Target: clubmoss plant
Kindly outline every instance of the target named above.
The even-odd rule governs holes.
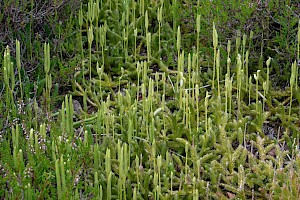
[[[57,184],[56,182],[57,186],[57,189],[58,199],[62,199],[63,197],[62,184],[61,180],[60,171],[59,160],[56,160],[55,164],[56,178]]]
[[[259,92],[258,87],[259,79],[260,69],[259,71],[258,69],[256,74],[254,74],[254,78],[256,81],[256,111],[258,114],[258,100]]]
[[[20,62],[21,52],[16,54],[17,69],[13,69],[14,58],[6,53],[2,76],[4,83],[0,95],[4,100],[0,107],[5,112],[0,112],[0,158],[0,184],[4,186],[0,193],[5,199],[45,199],[55,197],[59,199],[232,199],[282,199],[287,196],[298,199],[299,159],[296,153],[298,149],[298,105],[293,98],[299,99],[296,86],[298,67],[293,63],[290,87],[287,91],[271,87],[278,56],[268,32],[263,34],[266,41],[261,51],[257,46],[261,41],[261,27],[255,27],[248,39],[247,30],[253,28],[249,22],[240,26],[230,20],[245,22],[244,18],[233,13],[240,13],[250,17],[257,5],[250,1],[240,2],[232,1],[197,1],[197,6],[191,1],[181,1],[119,0],[109,1],[91,0],[82,4],[78,19],[80,23],[74,23],[74,33],[78,32],[82,45],[74,57],[72,47],[76,46],[73,37],[65,38],[57,48],[50,36],[44,47],[46,78],[33,81],[31,75]],[[62,69],[67,66],[71,69],[78,65],[77,71],[65,75],[73,79],[67,87],[60,85],[60,78],[53,74],[57,65]],[[53,52],[59,51],[59,56],[69,58],[60,61],[54,53],[50,64],[50,46],[54,46]],[[267,58],[266,69],[257,67],[258,57]],[[47,103],[48,109],[40,109],[43,104],[42,89],[51,101]],[[272,0],[263,10],[267,16],[271,6],[279,6]],[[58,39],[63,39],[62,26],[58,26]],[[224,46],[221,42],[231,35],[236,35]],[[27,109],[17,101],[23,95]],[[43,56],[43,49],[36,48],[37,55]],[[252,83],[253,71],[258,69],[254,76],[256,83]],[[228,27],[238,34],[228,34]],[[221,12],[224,8],[230,11],[229,15]],[[50,86],[53,80],[57,94]],[[55,11],[58,17],[60,9],[55,7]],[[243,31],[236,31],[238,27],[244,27]],[[285,111],[289,105],[289,116]],[[5,10],[10,8],[6,1]],[[19,76],[18,80],[13,80],[15,75]],[[45,119],[43,111],[48,111]],[[209,28],[213,21],[218,22]],[[224,25],[224,21],[232,22]]]
[[[245,59],[246,49],[247,35],[245,34],[243,34],[242,45],[242,55],[241,59],[242,61],[242,69],[245,71],[247,71],[247,69],[245,69],[245,61],[244,63]]]
[[[91,53],[93,38],[94,40],[93,30],[93,26],[91,25],[88,30],[88,37],[89,53],[89,77],[91,80],[92,76],[92,57]]]
[[[237,33],[236,42],[236,52],[235,53],[237,57],[240,51],[241,39],[241,33],[238,29]]]
[[[238,119],[242,118],[241,117],[241,97],[242,99],[241,95],[242,91],[243,87],[242,89],[242,84],[244,80],[244,72],[242,68],[242,62],[240,54],[238,54],[237,61],[237,68],[236,66],[237,70],[237,105]]]
[[[208,132],[208,102],[210,95],[209,96],[208,92],[206,92],[205,103],[205,128],[207,134]]]
[[[93,7],[94,7],[95,23],[95,27],[98,28],[99,26],[99,20],[100,8],[100,4],[99,0],[96,0],[96,3],[95,1]],[[99,50],[99,34],[95,34],[96,52],[97,51]],[[95,29],[98,30],[100,29]]]
[[[200,40],[200,36],[201,22],[201,15],[198,14],[197,17],[196,22],[197,38],[197,54],[196,52],[197,56],[197,68],[198,70],[199,64],[199,54],[200,56],[199,52],[200,54],[199,50],[200,46],[199,48],[200,43],[199,40]],[[197,70],[197,75],[199,73]]]
[[[249,77],[248,89],[249,93],[248,91],[248,97],[249,95],[248,100],[248,105],[250,105],[251,101],[251,93],[253,85],[252,82],[252,76]]]
[[[244,70],[245,72],[245,77],[244,75],[245,79],[245,91],[247,91],[249,87],[249,50],[247,50],[246,53],[245,58],[245,62],[244,60],[245,64],[245,68],[244,66],[245,70]]]
[[[81,58],[85,57],[84,56],[83,44],[82,39],[82,35],[83,19],[83,12],[82,5],[81,3],[81,7],[79,11],[78,17],[78,21],[80,29],[79,34],[79,41],[81,49]]]
[[[16,63],[18,71],[19,83],[20,85],[21,99],[23,99],[23,88],[21,76],[21,65],[20,50],[20,43],[17,39],[16,42]]]
[[[296,75],[297,75],[297,70],[298,70],[296,61],[292,64],[292,68],[290,80],[290,103],[289,112],[289,116],[291,116],[292,101],[294,100],[292,100],[293,96],[293,90],[294,84],[298,78]]]
[[[69,137],[73,137],[73,121],[74,107],[73,105],[72,96],[69,96],[69,99],[66,95],[65,97],[65,101],[62,103],[61,116],[61,130],[65,131],[68,135]]]
[[[159,38],[158,40],[159,50],[158,48],[159,52],[159,56],[160,55],[161,49],[161,33],[162,19],[163,17],[162,13],[163,9],[163,5],[160,7],[158,7],[157,14],[157,19],[159,24],[157,25],[159,26],[158,29],[159,27],[158,33],[159,37],[158,35]]]
[[[220,51],[218,48],[216,58],[216,71],[217,75],[218,91],[218,98],[222,97],[221,96],[220,85]]]
[[[213,23],[213,42],[214,56],[213,71],[212,86],[213,90],[214,89],[215,75],[216,71],[217,55],[218,39],[218,35],[215,25],[215,23]]]
[[[178,26],[177,31],[177,38],[176,43],[177,51],[178,53],[177,54],[179,59],[180,55],[181,43],[181,33],[180,26]]]
[[[151,33],[147,33],[146,39],[147,47],[147,58],[148,64],[150,62],[151,52]]]
[[[107,200],[110,200],[111,198],[111,193],[112,187],[111,183],[112,177],[112,172],[110,172],[107,179],[107,195],[106,193],[107,197]]]
[[[298,23],[298,27],[297,42],[297,68],[295,76],[296,77],[298,77],[299,71],[300,55],[300,19]],[[296,78],[295,84],[296,90],[297,92],[298,90],[298,78]]]
[[[52,81],[51,74],[49,74],[50,68],[50,45],[45,43],[44,46],[44,70],[46,75],[45,80],[46,78],[46,86],[45,91],[46,89],[46,95],[47,109],[50,110],[50,94],[52,86]]]
[[[232,78],[231,80],[228,74],[226,74],[225,77],[225,86],[226,90],[225,95],[225,113],[228,113],[230,117],[231,114],[231,112],[232,102],[231,104],[232,98]]]
[[[148,32],[149,22],[148,12],[146,9],[145,14],[145,29],[146,36],[147,38],[147,34],[150,32]]]
[[[15,86],[15,80],[13,64],[11,60],[9,47],[7,45],[7,47],[4,54],[3,65],[3,70],[4,82],[6,90],[6,106],[9,108],[15,109],[14,102],[13,104],[14,100],[13,94]]]

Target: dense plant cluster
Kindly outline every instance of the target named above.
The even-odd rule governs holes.
[[[300,36],[299,3],[290,1],[226,1],[132,0],[93,0],[85,1],[58,1],[3,1],[1,7],[0,21],[6,24],[0,27],[0,47],[3,54],[1,62],[0,122],[0,198],[8,199],[230,199],[298,199],[300,194],[299,175],[300,162],[299,145],[299,52]]]

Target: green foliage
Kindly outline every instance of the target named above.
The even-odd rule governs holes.
[[[282,199],[288,196],[294,199],[299,199],[299,114],[298,67],[300,30],[296,13],[296,3],[286,2],[285,6],[273,1],[266,3],[256,3],[252,1],[188,1],[168,0],[112,1],[88,0],[79,5],[77,1],[72,4],[67,1],[46,1],[43,8],[39,1],[5,1],[0,19],[5,23],[0,50],[3,54],[0,80],[4,80],[0,94],[0,196],[6,199],[44,199],[48,198],[67,199],[224,199]],[[10,12],[13,7],[25,16],[41,8],[46,9],[38,24],[38,15],[30,15],[18,28],[15,16]],[[289,88],[285,90],[274,89],[273,83],[277,85],[289,79]],[[287,70],[279,80],[275,80],[276,70]],[[29,34],[42,27],[37,38]],[[16,48],[10,42],[18,38],[21,44],[16,40]],[[32,66],[36,66],[35,73],[30,73]],[[14,32],[9,38],[5,35]]]

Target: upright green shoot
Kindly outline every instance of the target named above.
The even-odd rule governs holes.
[[[52,81],[51,74],[49,74],[50,68],[50,49],[49,42],[47,45],[45,42],[44,47],[44,69],[46,76],[46,97],[47,105],[47,109],[50,110],[50,94],[52,86]]]
[[[236,45],[236,56],[238,56],[239,52],[239,50],[241,42],[241,32],[239,31],[237,32]]]
[[[15,110],[13,92],[14,92],[15,82],[14,70],[13,63],[11,60],[9,47],[7,45],[7,47],[4,53],[3,66],[3,70],[4,82],[6,90],[6,107],[11,109],[14,110]],[[9,110],[8,108],[7,110]]]
[[[57,188],[58,200],[59,200],[63,199],[62,186],[60,174],[60,172],[59,167],[60,169],[59,163],[59,159],[57,159],[55,163],[56,178],[57,184]]]
[[[256,74],[254,74],[254,78],[256,81],[256,112],[259,113],[258,96],[259,93],[258,88],[259,79],[260,69],[259,71],[258,69]]]
[[[199,66],[199,55],[200,57],[199,52],[200,41],[199,43],[200,38],[200,34],[201,22],[201,15],[198,14],[197,17],[196,21],[197,37],[197,53],[196,51],[197,57],[197,70]]]
[[[270,84],[270,66],[272,58],[270,56],[266,62],[267,68],[267,75],[266,80],[267,78],[266,83],[266,93],[267,95],[269,90]]]
[[[177,41],[176,45],[178,54],[177,53],[178,59],[180,55],[181,43],[181,35],[180,26],[178,26],[177,33]]]
[[[163,6],[160,7],[158,7],[157,15],[158,23],[158,36],[159,40],[158,38],[159,50],[159,56],[161,52],[161,32],[162,20],[162,16]]]
[[[216,70],[215,71],[217,59],[217,55],[218,39],[218,35],[215,25],[215,23],[213,23],[213,40],[214,56],[213,71],[212,87],[214,89],[215,76]]]
[[[300,62],[300,19],[298,23],[298,27],[297,42],[297,67],[295,76],[298,77],[298,75],[299,71],[298,73]],[[296,78],[295,83],[295,88],[297,92],[298,90],[298,78]]]
[[[227,47],[227,73],[229,78],[230,76],[230,67],[231,61],[230,57],[231,47],[231,40],[228,40]]]
[[[147,59],[148,63],[150,63],[151,53],[151,33],[149,33],[151,32],[147,33],[146,39],[147,47]]]
[[[238,54],[237,61],[237,98],[238,112],[237,110],[238,114],[238,119],[242,118],[241,117],[241,97],[242,87],[242,83],[244,75],[242,68],[242,62],[240,54]]]
[[[208,132],[208,102],[210,95],[209,96],[208,92],[206,92],[205,103],[205,128],[207,134]]]
[[[82,3],[81,5],[78,16],[78,20],[80,29],[79,34],[79,39],[81,50],[81,57],[83,60],[84,54],[83,47],[82,36],[82,32],[83,20],[83,16]]]
[[[92,71],[91,67],[92,63],[92,59],[91,50],[92,43],[94,38],[93,33],[93,26],[91,25],[88,29],[88,38],[89,54],[89,77],[91,81],[92,74],[91,76]]]
[[[20,43],[17,39],[16,42],[16,61],[18,72],[20,86],[21,98],[22,100],[23,98],[23,89],[21,75],[21,66],[20,51]]]
[[[243,34],[242,49],[242,59],[241,57],[242,61],[242,68],[244,71],[245,67],[244,69],[245,66],[244,65],[245,61],[244,63],[245,57],[245,51],[246,47],[247,35],[245,34]]]
[[[220,51],[218,48],[216,58],[216,68],[217,76],[218,90],[218,97],[219,99],[221,95],[219,94],[221,93],[220,90]]]
[[[292,101],[293,95],[293,88],[296,81],[296,79],[298,79],[297,75],[296,77],[297,73],[297,65],[296,61],[292,64],[292,68],[290,80],[290,103],[289,112],[289,116],[291,116],[292,103],[293,99]]]

